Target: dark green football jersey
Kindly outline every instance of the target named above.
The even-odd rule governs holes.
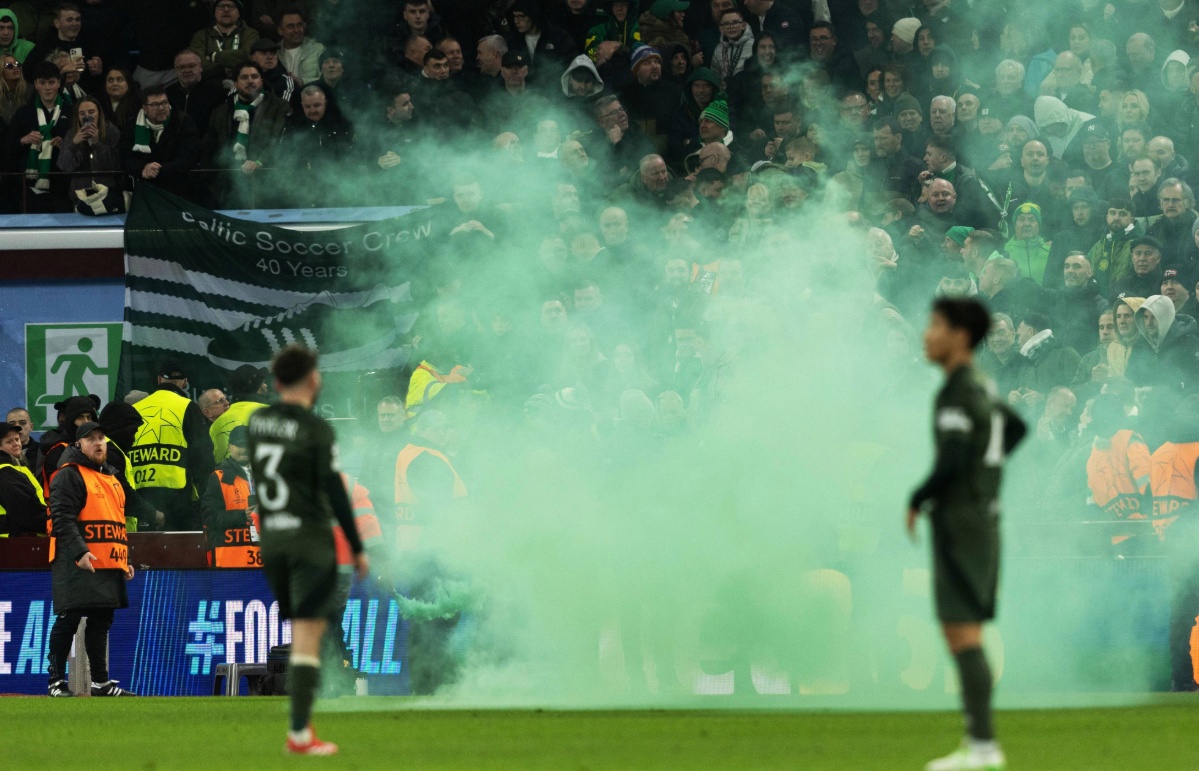
[[[999,499],[1003,466],[1010,447],[1005,446],[1008,423],[1021,421],[1008,407],[997,399],[989,383],[971,367],[965,366],[955,371],[946,381],[935,401],[934,428],[938,468],[953,464],[960,470],[934,498],[932,512],[934,519],[955,519],[961,517],[998,519]],[[944,458],[945,453],[964,453],[964,457]]]
[[[248,425],[250,458],[260,521],[262,546],[264,550],[302,543],[307,546],[333,545],[332,525],[333,511],[324,486],[330,474],[337,471],[335,436],[331,427],[312,412],[297,405],[279,404],[257,410],[251,417]]]

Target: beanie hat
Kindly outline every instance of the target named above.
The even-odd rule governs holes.
[[[82,414],[89,413],[96,414],[98,409],[95,402],[90,396],[76,396],[66,400],[63,409],[65,419],[68,423],[72,423]]]
[[[728,105],[723,95],[714,99],[703,111],[700,116],[700,120],[708,119],[716,123],[726,129],[730,128]]]
[[[905,43],[912,45],[917,32],[921,26],[920,19],[913,17],[907,17],[896,21],[891,32]]]
[[[641,63],[651,58],[656,58],[661,63],[661,56],[657,49],[644,45],[637,48],[632,54],[630,66],[630,71],[635,72]]]
[[[1103,202],[1099,198],[1093,187],[1085,186],[1076,189],[1070,193],[1069,202],[1072,205],[1079,202],[1084,202],[1089,204],[1096,210],[1103,208]]]
[[[901,113],[908,110],[915,110],[918,112],[922,112],[919,101],[913,96],[905,92],[898,97],[895,101],[895,115],[897,116]]]
[[[1040,130],[1036,123],[1030,117],[1023,115],[1015,115],[1007,121],[1007,126],[1017,125],[1024,129],[1030,140],[1039,138]]]
[[[1032,213],[1039,225],[1042,223],[1042,216],[1041,207],[1036,204],[1030,202],[1026,202],[1015,208],[1015,215]]]
[[[959,246],[963,246],[967,237],[974,232],[975,228],[964,226],[955,226],[948,229],[946,236]]]
[[[690,7],[690,2],[686,2],[682,0],[657,0],[650,6],[649,10],[656,18],[664,20],[672,13],[676,11],[685,11]]]

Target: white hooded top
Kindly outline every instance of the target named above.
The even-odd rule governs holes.
[[[1175,321],[1176,312],[1173,303],[1169,298],[1161,295],[1155,295],[1146,299],[1136,313],[1136,321],[1138,329],[1154,351],[1157,351]],[[1153,315],[1157,321],[1158,327],[1158,333],[1156,342],[1150,340],[1145,334],[1143,316],[1148,313]]]
[[[1041,133],[1038,139],[1048,145],[1053,156],[1060,159],[1086,122],[1093,120],[1095,116],[1068,107],[1062,100],[1052,96],[1039,96],[1034,103],[1034,116],[1036,124]],[[1047,126],[1064,122],[1068,127],[1067,133],[1060,137],[1049,136],[1045,130]]]

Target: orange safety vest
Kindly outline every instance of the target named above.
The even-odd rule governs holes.
[[[1153,524],[1158,536],[1164,540],[1166,528],[1178,518],[1180,511],[1192,505],[1199,497],[1195,482],[1195,469],[1199,454],[1199,442],[1177,444],[1166,442],[1152,454],[1150,485],[1153,496]]]
[[[105,474],[78,464],[71,463],[79,472],[85,485],[87,494],[86,503],[77,516],[78,527],[90,553],[95,557],[92,566],[96,569],[117,569],[127,572],[128,564],[128,548],[124,513],[125,505],[125,494],[119,480],[113,475]],[[51,538],[49,558],[52,562],[56,552],[56,539]]]
[[[1087,477],[1092,500],[1107,513],[1118,519],[1146,519],[1146,514],[1142,509],[1143,490],[1137,481],[1150,478],[1150,455],[1147,446],[1142,438],[1130,430],[1120,430],[1112,437],[1106,448],[1094,446],[1087,463]],[[1111,536],[1112,545],[1118,544],[1132,537],[1131,533]]]
[[[44,464],[41,472],[43,492],[45,499],[48,503],[50,496],[50,483],[57,469],[50,469]],[[59,447],[69,447],[68,443],[64,442],[59,442],[48,449],[45,456],[43,456],[43,460],[55,449]]]
[[[413,550],[417,545],[423,523],[417,513],[420,502],[408,482],[408,470],[412,462],[422,454],[430,454],[445,463],[453,475],[453,483],[452,498],[463,498],[467,497],[467,491],[461,479],[448,458],[442,453],[433,449],[410,443],[400,451],[396,461],[395,494],[398,544],[401,550]]]
[[[227,527],[220,535],[219,545],[211,548],[208,556],[209,566],[219,568],[258,568],[263,567],[260,546],[251,540],[250,527]],[[220,468],[214,472],[217,477],[227,511],[245,511],[249,505],[250,488],[247,480],[239,476],[235,476],[230,484],[224,480],[224,473]],[[257,528],[257,513],[250,512]]]
[[[351,498],[355,523],[360,539],[364,544],[382,537],[382,531],[373,504],[369,498],[369,490],[343,472],[341,476]],[[353,565],[353,554],[348,540],[340,524],[336,523],[333,526],[337,564],[341,566]]]

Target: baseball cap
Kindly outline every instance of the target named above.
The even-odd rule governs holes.
[[[514,67],[527,66],[528,62],[525,54],[519,51],[510,50],[503,55],[501,63],[503,67],[513,68]]]
[[[1159,240],[1151,236],[1143,236],[1133,240],[1130,244],[1130,251],[1140,246],[1149,246],[1155,249],[1160,253],[1163,251],[1163,246]]]
[[[265,52],[269,51],[273,52],[279,50],[279,42],[265,38],[258,38],[250,47],[250,52]]]
[[[230,376],[229,380],[230,388],[237,395],[256,393],[267,377],[268,371],[264,368],[259,368],[249,364],[242,364]]]
[[[184,370],[178,362],[174,360],[164,360],[159,369],[160,376],[166,379],[175,380],[182,380],[188,377]]]
[[[19,433],[22,431],[21,427],[13,423],[4,422],[0,422],[0,439],[2,439],[11,433],[15,432]]]
[[[1168,281],[1172,281],[1178,283],[1183,283],[1180,277],[1179,271],[1175,269],[1168,269],[1163,272],[1162,284]]]
[[[1107,130],[1102,124],[1096,123],[1091,123],[1082,130],[1083,143],[1091,141],[1110,141],[1110,136]]]
[[[107,436],[102,426],[98,422],[90,421],[83,424],[76,429],[76,441],[80,440],[95,431],[98,431]]]

